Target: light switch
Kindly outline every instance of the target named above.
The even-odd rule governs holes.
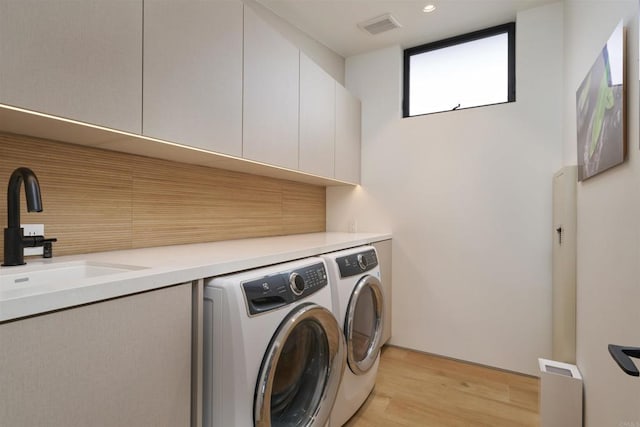
[[[44,224],[21,224],[21,226],[24,230],[24,236],[44,236]],[[29,248],[24,248],[24,256],[43,255],[43,247],[31,247]]]

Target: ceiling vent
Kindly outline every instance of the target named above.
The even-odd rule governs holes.
[[[376,35],[393,29],[401,27],[400,23],[389,13],[358,24],[358,28],[359,27],[372,35]]]

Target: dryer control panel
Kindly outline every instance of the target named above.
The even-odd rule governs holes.
[[[243,288],[246,299],[248,311],[250,316],[261,314],[276,309],[313,294],[328,284],[327,272],[324,263],[318,263],[310,266],[266,276],[241,283]]]
[[[374,249],[365,251],[341,257],[336,258],[340,273],[341,278],[343,278],[361,274],[374,268],[378,265],[377,255]]]

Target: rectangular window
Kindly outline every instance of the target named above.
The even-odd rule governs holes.
[[[407,49],[404,52],[404,84],[403,117],[408,117],[433,113],[515,101],[515,22],[502,25]]]

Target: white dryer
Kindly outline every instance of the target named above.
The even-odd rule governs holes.
[[[375,247],[366,246],[327,254],[322,256],[327,263],[332,290],[334,313],[343,329],[347,347],[347,365],[330,419],[330,427],[339,427],[346,423],[362,405],[374,387],[378,369],[380,348],[382,344],[384,301],[384,293],[380,278],[380,271]]]
[[[346,349],[339,324],[331,311],[332,301],[325,262],[319,258],[309,258],[302,260],[210,279],[205,282],[204,298],[203,423],[204,427],[266,427],[291,426],[323,427],[327,425],[345,365]]]

